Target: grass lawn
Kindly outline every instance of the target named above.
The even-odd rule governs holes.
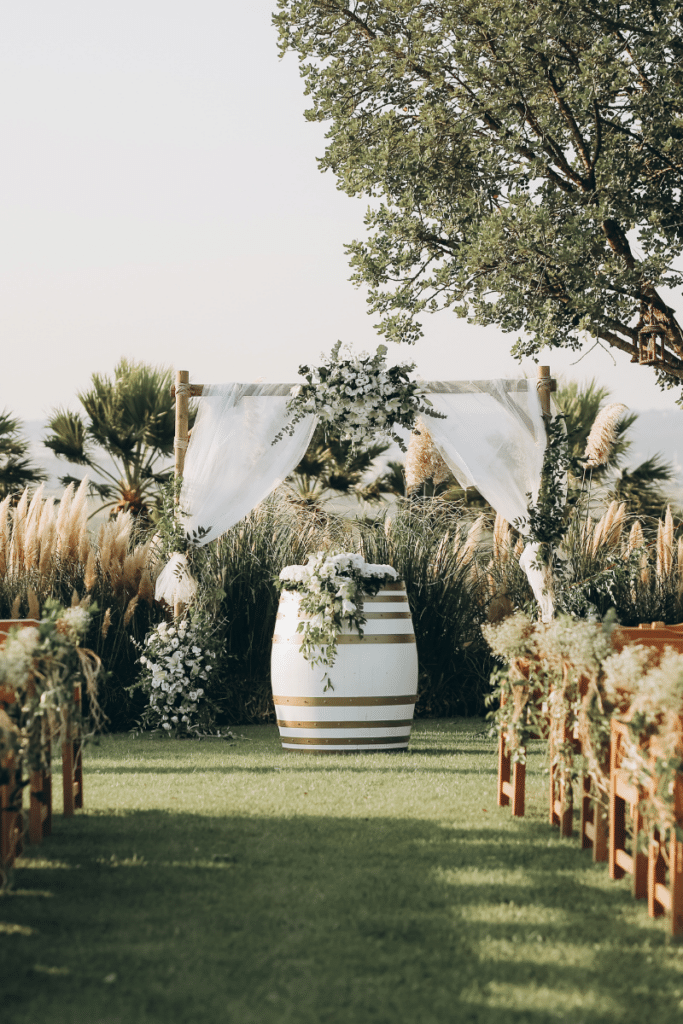
[[[669,941],[664,923],[648,919],[645,903],[632,901],[627,881],[616,883],[571,840],[562,840],[546,823],[546,781],[539,756],[531,758],[526,819],[516,821],[495,803],[496,753],[479,720],[418,721],[408,754],[323,756],[282,753],[275,726],[243,728],[241,742],[198,742],[112,736],[86,750],[85,811],[72,820],[55,819],[54,835],[18,862],[13,891],[0,899],[0,1018],[4,1024],[363,1024],[370,1022],[429,1024],[570,1022],[574,1024],[667,1024],[683,1020],[683,945]]]

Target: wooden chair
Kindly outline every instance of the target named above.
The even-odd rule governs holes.
[[[23,795],[21,766],[14,754],[8,754],[0,762],[0,768],[8,775],[8,779],[0,788],[0,874],[13,867],[15,859],[23,850],[24,825],[22,799]],[[0,707],[0,727],[11,732],[16,728],[4,710]]]
[[[658,829],[654,829],[649,841],[647,881],[648,911],[651,917],[658,917],[668,913],[670,917],[670,931],[673,936],[683,934],[683,845],[672,828],[668,844],[662,843]],[[674,812],[676,824],[683,828],[683,776],[677,772],[673,784]],[[650,743],[650,764],[653,769],[657,757],[664,757],[656,736]]]
[[[612,879],[621,879],[627,873],[632,876],[632,889],[635,898],[644,898],[647,894],[648,858],[646,854],[638,851],[638,840],[643,827],[643,820],[639,805],[643,794],[630,780],[628,774],[621,768],[624,742],[629,733],[626,725],[612,717],[610,725],[610,791],[609,814],[609,874]],[[626,807],[628,803],[632,819],[632,854],[626,852]]]
[[[503,729],[499,738],[498,763],[497,806],[508,806],[512,803],[512,816],[523,817],[525,814],[525,796],[526,764],[519,761],[513,760],[511,755],[506,751],[510,735]],[[516,670],[521,680],[528,679],[529,671],[529,662],[524,659],[516,664]],[[501,707],[505,706],[505,697],[502,698]],[[529,699],[534,699],[533,694]]]
[[[29,780],[29,795],[28,834],[30,843],[39,843],[43,838],[51,833],[52,823],[52,779],[50,763],[51,759],[51,737],[45,736],[47,752],[46,758],[48,767],[40,771],[31,772]],[[0,647],[13,627],[39,626],[37,620],[0,620]],[[15,700],[14,691],[0,688],[0,706],[13,704]],[[16,769],[17,777],[21,778],[21,766],[17,764]],[[15,813],[21,814],[21,826],[23,831],[23,809]],[[19,791],[21,797],[23,793],[23,786]]]
[[[506,752],[507,738],[506,734],[501,733],[499,740],[498,763],[498,779],[497,800],[498,806],[509,806],[512,800],[512,816],[524,817],[525,812],[525,787],[526,765],[517,761],[513,762],[510,754]]]
[[[549,822],[551,826],[559,828],[561,836],[570,837],[573,833],[573,791],[563,772],[559,772],[555,763],[555,754],[556,742],[551,732],[549,747],[550,757],[549,780]],[[573,737],[569,738],[566,723],[562,723],[559,736],[560,744],[571,742],[578,753],[581,748]]]
[[[581,849],[591,849],[594,862],[604,862],[608,860],[608,828],[607,819],[602,808],[594,782],[588,775],[584,775],[582,782],[580,818],[580,833]]]

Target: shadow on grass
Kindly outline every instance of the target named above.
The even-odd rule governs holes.
[[[286,773],[309,772],[313,770],[320,774],[337,773],[343,766],[344,773],[368,775],[385,774],[394,776],[404,771],[411,774],[433,774],[434,768],[421,767],[408,763],[404,767],[400,765],[384,766],[380,758],[375,762],[365,762],[359,766],[349,764],[348,759],[351,755],[342,755],[343,765],[326,755],[322,766],[313,754],[304,761],[294,760],[302,756],[297,753],[284,755],[281,766],[236,765],[232,764],[221,766],[204,766],[200,764],[193,766],[123,766],[99,767],[95,769],[96,774],[103,775],[173,775],[214,774],[232,776],[236,774],[273,775],[281,772]],[[440,766],[439,773],[445,775],[497,775],[496,767],[479,769],[463,767],[444,768]]]
[[[17,893],[0,899],[0,920],[25,930],[0,933],[3,1024],[77,1024],[282,1024],[376,1024],[380,1022],[430,1024],[542,1024],[559,1021],[609,1024],[678,1019],[680,964],[666,957],[664,929],[648,921],[643,905],[635,915],[626,886],[605,883],[605,872],[538,823],[467,830],[415,819],[290,817],[210,817],[153,810],[80,817],[57,825],[55,835],[16,871]]]

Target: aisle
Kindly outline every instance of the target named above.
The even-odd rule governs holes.
[[[537,757],[530,764],[527,819],[516,821],[495,805],[495,749],[479,721],[418,722],[409,754],[333,757],[281,753],[274,727],[245,727],[237,744],[110,737],[86,752],[86,813],[66,823],[58,816],[54,835],[16,871],[16,892],[0,900],[0,953],[3,1024],[376,1024],[517,1024],[554,1022],[608,1024],[677,1019],[683,1011],[683,947],[668,944],[663,924],[648,919],[645,906],[632,901],[626,884],[609,882],[604,866],[594,866],[575,841],[561,840],[544,821],[545,780]]]

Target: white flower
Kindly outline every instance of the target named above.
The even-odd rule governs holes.
[[[171,725],[167,722],[163,722],[162,725],[162,726],[165,730],[169,730],[171,729]]]
[[[192,649],[192,653],[195,655],[200,655],[201,653],[201,649],[197,646],[193,646]]]

